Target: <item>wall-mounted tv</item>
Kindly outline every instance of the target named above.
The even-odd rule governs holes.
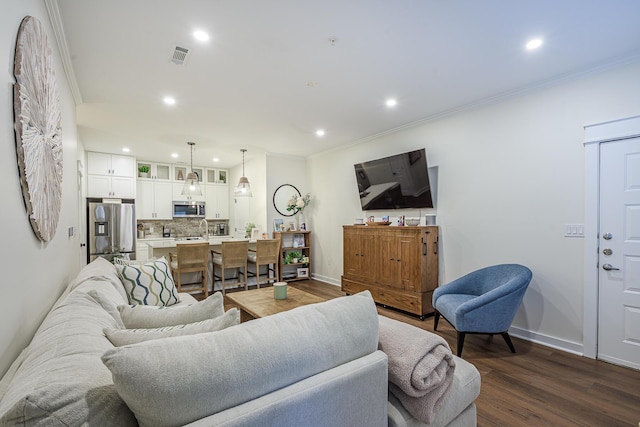
[[[424,208],[433,208],[433,203],[428,171],[426,153],[425,148],[378,159],[359,163],[354,165],[360,200],[363,210],[378,210]]]

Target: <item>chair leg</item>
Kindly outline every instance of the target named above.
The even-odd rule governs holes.
[[[509,332],[504,332],[501,334],[508,346],[512,353],[516,353],[514,346],[512,342],[508,333]]]
[[[203,270],[202,275],[202,284],[205,298],[209,297],[208,296],[208,272],[207,270]]]
[[[461,357],[463,347],[465,336],[466,334],[463,332],[457,332],[457,354],[455,354],[459,357]]]
[[[225,282],[225,270],[221,265],[221,276],[220,274],[221,280],[221,286],[223,295],[226,295]]]
[[[437,331],[438,324],[440,319],[440,314],[438,310],[435,310],[434,315],[434,331]]]

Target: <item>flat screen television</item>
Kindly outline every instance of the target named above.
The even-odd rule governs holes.
[[[359,163],[354,165],[361,205],[363,210],[379,210],[425,208],[433,208],[433,203],[428,171],[426,153],[425,148],[378,159]]]

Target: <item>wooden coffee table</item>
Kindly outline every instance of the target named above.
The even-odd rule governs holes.
[[[278,300],[274,299],[274,291],[273,287],[262,288],[253,290],[226,293],[225,297],[240,309],[241,322],[263,317],[292,309],[301,306],[325,301],[325,299],[300,290],[299,289],[288,286],[287,293],[287,299],[283,300]]]

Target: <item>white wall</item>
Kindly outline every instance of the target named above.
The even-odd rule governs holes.
[[[2,280],[0,284],[0,360],[0,376],[4,373],[22,349],[28,344],[41,321],[70,279],[77,274],[79,267],[79,252],[80,236],[68,238],[68,227],[78,227],[77,177],[76,164],[78,144],[75,123],[75,106],[66,80],[45,6],[43,0],[3,0],[0,16],[0,48],[4,70],[0,78],[0,141],[0,179],[3,183],[2,188],[3,207],[0,211],[0,222],[3,226],[3,244],[0,249],[0,258],[2,262]],[[19,26],[23,18],[28,15],[38,18],[46,30],[53,56],[62,111],[63,149],[64,167],[61,214],[56,234],[50,243],[44,244],[35,237],[27,217],[18,177],[13,120],[13,65],[15,44]]]
[[[229,188],[231,222],[229,227],[232,227],[231,234],[235,232],[243,234],[245,230],[246,225],[251,222],[263,231],[267,224],[267,203],[268,197],[267,193],[266,168],[266,157],[261,155],[245,161],[245,174],[251,186],[252,194],[252,198],[239,198],[236,200],[234,196],[234,191],[243,172],[242,164],[230,169]],[[240,230],[233,230],[238,227]]]
[[[363,213],[360,208],[353,167],[354,163],[418,148],[426,147],[429,164],[438,166],[437,224],[441,227],[440,246],[440,283],[445,283],[480,267],[500,263],[521,263],[532,269],[534,276],[514,324],[516,334],[579,353],[582,349],[583,297],[583,239],[563,237],[564,225],[584,222],[584,172],[583,125],[640,114],[640,64],[636,63],[600,73],[589,75],[479,108],[313,157],[308,160],[310,186],[314,200],[315,254],[322,254],[321,263],[315,263],[315,273],[333,283],[339,283],[342,272],[342,226],[369,214],[383,215],[380,211]],[[418,211],[402,211],[406,215],[418,215]]]
[[[275,210],[273,203],[273,197],[274,193],[278,187],[284,184],[290,184],[296,187],[300,192],[303,195],[309,192],[308,185],[308,173],[306,159],[301,157],[269,153],[267,156],[267,169],[268,173],[267,182],[267,210],[268,232],[270,237],[274,231],[273,222],[275,218],[287,219]],[[310,228],[313,232],[314,202],[313,198],[309,205],[305,210],[305,216]],[[314,258],[314,262],[321,262]]]

